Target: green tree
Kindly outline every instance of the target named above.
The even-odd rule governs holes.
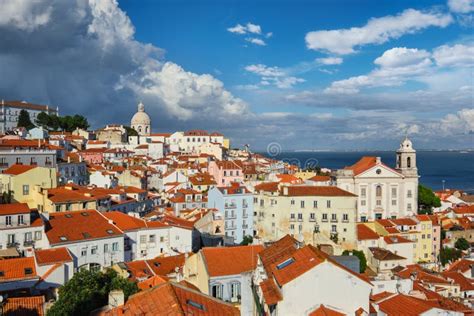
[[[29,130],[35,127],[35,126],[31,121],[28,111],[22,109],[19,114],[18,123],[17,122],[17,127],[23,127]]]
[[[42,112],[37,115],[37,117],[35,123],[39,126],[44,127],[42,128],[48,129],[50,128],[51,118],[50,120],[50,115],[44,112]]]
[[[360,268],[360,273],[364,273],[367,267],[367,260],[363,251],[355,250],[347,251],[349,250],[344,250],[343,255],[351,255],[351,253],[352,251],[352,255],[353,255],[359,258]]]
[[[126,298],[138,291],[137,285],[119,276],[116,271],[109,269],[104,272],[97,271],[95,272],[84,270],[78,272],[66,284],[59,288],[59,298],[48,311],[47,316],[66,315],[88,315],[93,310],[105,306],[108,302],[108,293],[112,290],[120,289],[123,290]]]
[[[71,132],[75,130],[77,128],[83,129],[87,129],[89,126],[87,119],[84,116],[75,114],[77,115],[71,116],[69,115],[61,117],[58,117],[58,123],[59,127],[62,131]]]
[[[247,236],[244,236],[242,242],[239,244],[244,245],[251,245],[253,242],[253,237],[249,235],[245,235]]]
[[[462,256],[462,251],[458,249],[446,247],[445,247],[441,249],[440,252],[439,258],[443,266],[444,266],[451,261],[455,261],[456,260]]]
[[[124,126],[125,130],[126,129],[128,137],[129,136],[138,136],[138,132],[134,129],[133,128],[128,126]]]
[[[462,238],[458,238],[455,243],[455,248],[461,250],[465,250],[469,249],[470,245],[468,241],[465,238],[461,237]]]
[[[432,211],[433,207],[440,207],[441,205],[440,198],[435,195],[431,189],[427,187],[420,184],[418,187],[418,206],[419,204],[418,214],[432,214]]]

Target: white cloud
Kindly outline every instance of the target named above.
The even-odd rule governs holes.
[[[474,0],[448,0],[448,6],[450,10],[451,11],[455,13],[465,14],[474,11]]]
[[[249,72],[257,75],[261,77],[260,86],[268,86],[273,85],[281,89],[285,89],[290,88],[299,83],[305,82],[305,80],[291,75],[285,70],[281,68],[277,67],[273,67],[267,66],[263,64],[256,64],[252,65],[247,65],[244,69]]]
[[[453,46],[444,45],[437,48],[433,51],[433,56],[437,64],[442,67],[447,66],[458,66],[463,65],[468,66],[474,64],[474,46],[463,45],[461,44],[457,44]]]
[[[264,42],[262,39],[256,38],[246,38],[245,40],[256,45],[262,46],[266,46],[265,40]]]
[[[441,121],[439,125],[440,130],[445,133],[454,134],[465,134],[474,133],[474,108],[468,109],[466,108],[461,110],[454,114],[449,114],[444,117]]]
[[[246,33],[256,34],[260,35],[262,32],[261,26],[256,24],[250,23],[250,22],[245,25],[238,24],[233,27],[228,28],[227,30],[232,33],[241,34],[248,34]]]
[[[353,27],[349,29],[327,30],[308,32],[305,38],[307,47],[310,49],[330,52],[343,55],[353,53],[357,47],[369,44],[381,44],[386,42],[391,39],[396,39],[406,34],[410,34],[432,26],[441,27],[445,27],[451,23],[453,19],[450,15],[437,12],[423,12],[412,9],[408,9],[395,16],[388,16],[370,19],[364,27]]]
[[[358,93],[361,88],[368,87],[396,86],[404,84],[408,80],[416,80],[424,83],[428,85],[433,89],[442,90],[450,90],[458,88],[462,85],[469,83],[469,70],[461,68],[464,66],[469,66],[474,65],[474,47],[460,44],[451,46],[445,45],[435,48],[432,53],[424,50],[402,47],[395,47],[384,52],[382,56],[378,57],[374,62],[379,67],[366,74],[332,82],[330,86],[324,91],[327,93],[340,93],[351,94]]]
[[[337,65],[342,64],[343,60],[342,58],[338,57],[329,57],[325,58],[317,58],[316,61],[321,64],[328,65]]]
[[[378,57],[374,62],[376,64],[382,67],[392,68],[399,67],[404,67],[409,66],[420,63],[430,58],[430,53],[425,50],[411,49],[404,47],[397,47],[391,49],[384,52],[382,56]]]
[[[14,1],[10,0],[0,0],[0,25],[11,25],[25,31],[32,31],[37,28],[46,24],[50,21],[52,6],[47,4],[47,2],[40,0],[36,1],[28,0],[18,0]]]

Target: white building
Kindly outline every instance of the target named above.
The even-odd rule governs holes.
[[[45,105],[32,104],[25,101],[7,101],[1,100],[0,125],[0,133],[4,134],[9,131],[11,131],[17,127],[19,115],[21,110],[26,110],[30,116],[31,123],[35,123],[37,117],[39,113],[44,112],[51,115],[51,114],[58,115],[59,113],[59,109],[57,106],[56,108]]]
[[[145,111],[145,107],[143,103],[141,101],[138,105],[138,110],[134,115],[131,120],[131,126],[139,135],[140,136],[146,136],[150,135],[151,131],[151,120],[149,116]]]
[[[417,213],[418,205],[417,199],[418,191],[418,173],[416,165],[416,152],[413,148],[410,140],[407,138],[400,143],[400,147],[397,151],[397,164],[395,169],[384,164],[379,157],[363,157],[358,162],[351,166],[336,171],[336,182],[338,187],[342,189],[358,195],[358,215],[360,221],[370,221],[375,219],[390,218],[408,217]]]
[[[113,265],[115,263],[124,261],[124,233],[114,225],[104,216],[99,212],[95,210],[85,210],[81,211],[62,212],[49,215],[46,232],[51,248],[66,247],[74,258],[74,269],[91,269],[96,270]]]

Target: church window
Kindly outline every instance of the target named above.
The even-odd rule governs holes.
[[[411,168],[411,157],[408,157],[407,160],[407,168]]]
[[[382,195],[382,188],[379,184],[377,187],[376,185],[376,195],[377,197],[381,197]]]

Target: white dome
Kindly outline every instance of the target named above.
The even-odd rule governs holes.
[[[151,120],[148,114],[144,111],[144,107],[143,103],[140,102],[138,105],[138,112],[134,114],[134,115],[131,120],[131,124],[132,126],[137,125],[149,125],[151,124]]]

